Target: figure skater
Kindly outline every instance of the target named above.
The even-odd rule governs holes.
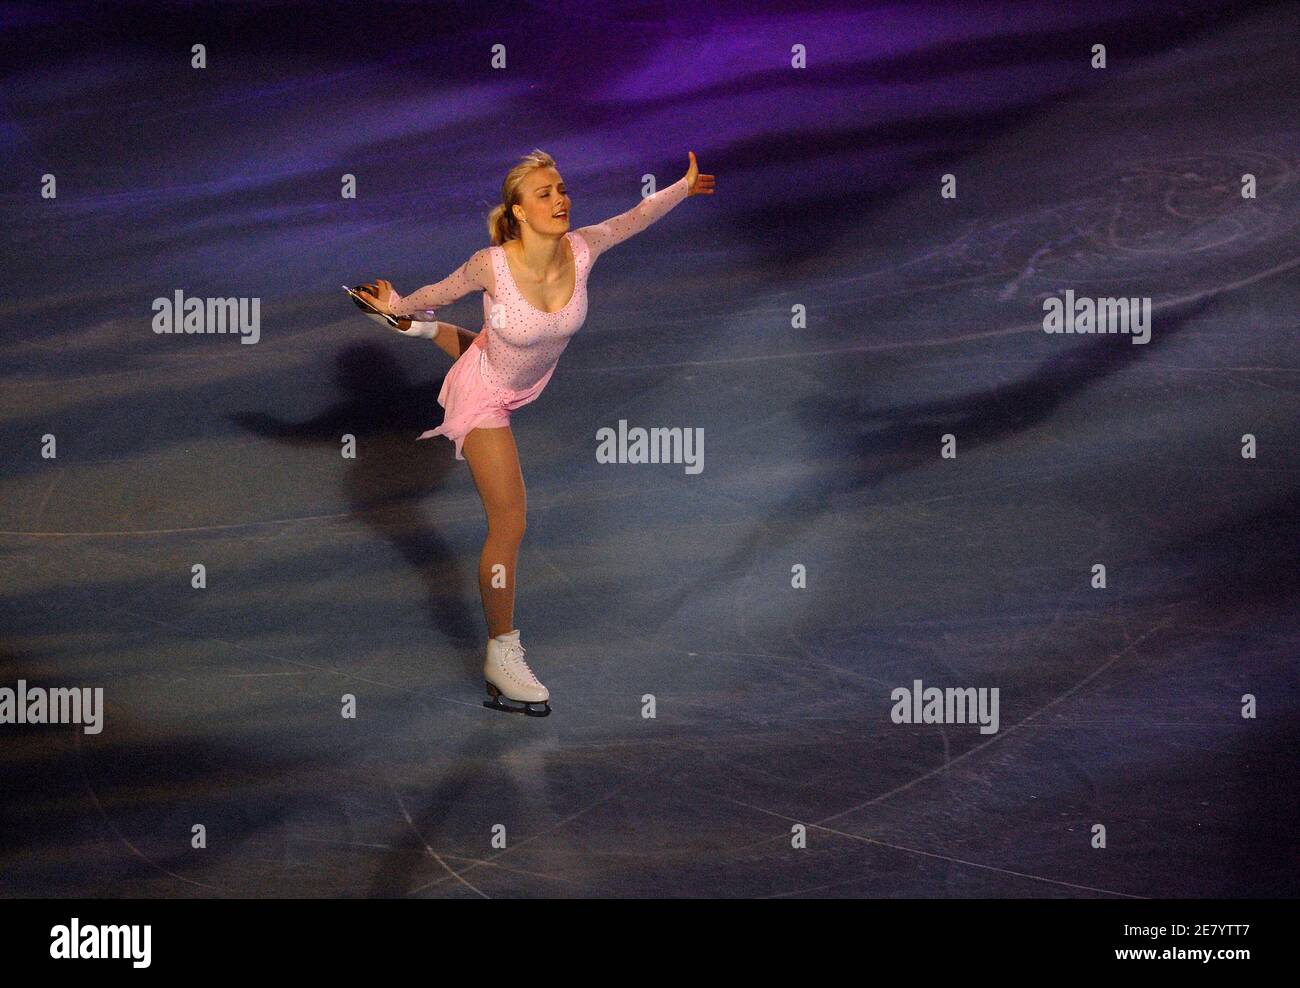
[[[635,207],[602,223],[570,231],[571,198],[550,154],[535,149],[511,169],[503,182],[501,199],[486,219],[491,245],[478,251],[447,278],[402,297],[384,279],[356,290],[382,321],[404,335],[431,339],[454,359],[437,399],[444,410],[443,424],[417,437],[445,436],[454,442],[456,459],[467,460],[487,517],[487,535],[479,563],[479,582],[489,637],[484,670],[490,708],[539,716],[550,714],[549,692],[527,665],[519,629],[513,627],[516,561],[525,529],[526,495],[515,442],[508,422],[513,411],[535,400],[546,387],[569,340],[582,326],[587,313],[586,284],[592,265],[602,253],[648,227],[686,197],[715,192],[714,176],[700,173],[693,151],[686,174],[677,182],[642,199]],[[479,333],[438,320],[435,311],[474,290],[483,290],[484,323]]]

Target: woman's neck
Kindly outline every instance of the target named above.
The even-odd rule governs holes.
[[[516,250],[516,259],[518,264],[541,278],[549,271],[565,265],[564,234],[553,237],[531,234],[520,238]]]

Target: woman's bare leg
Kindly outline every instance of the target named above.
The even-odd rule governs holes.
[[[510,426],[494,428],[477,428],[470,431],[462,445],[462,451],[469,465],[487,516],[487,537],[480,557],[479,582],[489,637],[496,637],[514,629],[513,618],[516,568],[519,549],[526,526],[526,493],[515,444]]]
[[[464,328],[444,322],[437,321],[438,331],[434,340],[441,349],[454,359],[459,358],[470,345],[472,345],[478,334]]]

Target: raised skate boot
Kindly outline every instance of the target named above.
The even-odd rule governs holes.
[[[486,707],[503,711],[523,713],[530,716],[541,717],[549,715],[549,690],[537,680],[524,658],[525,649],[520,642],[520,631],[516,629],[489,640],[484,670],[487,691],[490,699],[483,702]]]
[[[412,318],[408,316],[394,316],[375,307],[361,291],[373,294],[376,290],[374,285],[365,284],[354,288],[343,286],[343,290],[349,294],[355,304],[373,321],[404,333],[411,329],[413,325],[420,326],[425,324],[414,323]],[[410,335],[428,335],[420,332]]]

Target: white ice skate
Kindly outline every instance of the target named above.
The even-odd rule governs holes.
[[[483,702],[487,707],[508,712],[518,712],[537,717],[550,715],[549,692],[538,680],[524,659],[525,648],[520,642],[520,631],[515,629],[510,632],[489,640],[484,668],[484,673],[489,700]],[[511,701],[521,706],[507,705],[503,700]]]

